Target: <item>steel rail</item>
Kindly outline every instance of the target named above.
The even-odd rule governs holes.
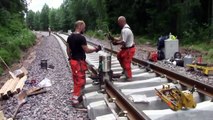
[[[162,75],[166,75],[167,78],[171,80],[175,80],[181,82],[179,83],[185,86],[190,87],[191,87],[195,86],[197,89],[197,91],[212,98],[213,96],[213,87],[209,85],[205,84],[191,78],[189,78],[187,77],[174,72],[153,64],[149,62],[143,61],[145,60],[140,60],[136,58],[133,58],[133,62],[137,63],[144,66],[148,66],[151,69],[158,74]],[[111,82],[107,81],[106,82],[106,91],[110,97],[115,98],[117,102],[116,103],[122,111],[127,111],[128,114],[127,115],[129,119],[150,119],[148,116],[141,111],[137,111],[139,110],[134,106],[134,104],[127,99],[126,98],[124,94],[116,88],[115,88]],[[106,50],[104,51],[110,52],[114,54],[117,54],[117,52],[107,48],[103,48]],[[90,42],[89,42],[90,44],[95,45],[97,44]]]
[[[66,40],[63,40],[65,39],[56,33],[52,33],[54,34],[60,38],[65,45],[67,45],[67,44]]]
[[[150,120],[150,119],[145,113],[141,111],[137,108],[136,109],[136,105],[126,98],[124,94],[118,89],[108,80],[106,80],[105,83],[105,88],[106,92],[111,98],[115,98],[117,100],[115,101],[117,106],[123,111],[127,111],[127,117],[131,120]],[[94,70],[96,69],[92,66],[89,66],[89,68],[93,73],[97,74],[97,70]],[[56,34],[64,43],[65,44],[67,44],[65,40],[60,35]],[[96,46],[96,44],[89,42],[91,44],[95,46]]]
[[[106,92],[111,98],[115,98],[115,102],[118,107],[123,111],[126,111],[127,113],[127,117],[131,120],[150,120],[150,119],[144,112],[139,110],[134,103],[132,103],[129,99],[128,100],[125,96],[120,90],[113,85],[111,81],[107,80],[105,82],[105,88]],[[106,51],[111,52],[114,54],[118,53],[114,51],[112,51],[109,49],[108,48],[104,48]],[[91,44],[95,46],[97,45],[97,44],[87,41]],[[93,70],[90,71],[95,71],[94,68],[89,68]]]
[[[127,113],[127,117],[131,120],[150,120],[150,119],[144,112],[139,110],[134,103],[132,103],[129,99],[128,100],[125,96],[120,90],[113,85],[111,81],[107,80],[105,82],[105,88],[106,92],[111,98],[115,98],[115,102],[118,107],[123,111],[126,111]],[[111,49],[104,48],[106,51],[111,52],[114,54],[115,54],[118,52],[112,51],[109,50]],[[87,41],[88,42],[93,45],[96,46],[97,46],[97,44]],[[95,71],[93,67],[90,67],[91,72],[92,71]]]
[[[197,91],[208,96],[213,97],[213,87],[204,83],[202,83],[198,81],[179,74],[174,72],[155,65],[149,62],[143,61],[145,60],[140,60],[136,58],[133,58],[133,62],[137,63],[144,66],[148,66],[151,69],[158,74],[162,75],[166,75],[167,78],[171,80],[175,80],[180,82],[183,85],[189,87],[193,87],[194,85],[197,89]],[[106,80],[105,83],[105,88],[106,92],[111,98],[115,98],[115,102],[119,108],[123,111],[127,111],[127,117],[132,120],[137,120],[139,119],[144,120],[148,120],[150,119],[144,112],[139,110],[136,105],[126,98],[124,94],[112,84],[112,82],[108,80]],[[107,48],[104,48],[105,51],[110,52],[114,54],[117,54],[117,52]],[[88,41],[88,43],[97,46],[97,44],[93,43]],[[92,70],[95,71],[94,68],[91,67]]]
[[[118,107],[123,111],[126,111],[126,116],[131,120],[150,120],[150,118],[143,112],[138,109],[135,104],[131,102],[128,98],[126,98],[124,94],[113,85],[111,81],[107,80],[105,82],[105,88],[106,92],[111,98],[115,98],[115,102]]]
[[[151,63],[145,62],[147,61],[136,59],[138,58],[133,58],[133,62],[137,63],[144,66],[149,66],[149,68],[150,68],[155,72],[162,75],[166,75],[167,78],[171,80],[175,80],[180,82],[183,85],[188,87],[192,87],[194,86],[196,87],[198,92],[202,93],[212,98],[213,98],[213,87],[209,85],[196,80],[191,78],[189,78],[185,76],[169,70],[161,67],[159,66],[157,66]],[[115,54],[117,54],[117,52],[115,51],[113,51],[107,48],[105,48],[106,51],[111,52]]]

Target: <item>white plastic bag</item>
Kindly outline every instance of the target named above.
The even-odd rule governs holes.
[[[131,101],[137,103],[138,102],[149,103],[149,102],[146,95],[130,95],[129,98]]]
[[[48,78],[44,78],[38,85],[40,87],[50,87],[52,85],[50,80]]]

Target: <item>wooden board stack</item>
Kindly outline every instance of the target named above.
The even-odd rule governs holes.
[[[7,120],[4,116],[4,115],[3,111],[0,111],[0,120]]]
[[[15,74],[16,78],[14,79],[12,78],[6,81],[6,82],[2,87],[0,90],[0,98],[1,98],[5,99],[13,95],[18,93],[23,89],[25,82],[27,79],[27,73],[28,73],[26,69],[23,66],[22,68],[15,71]]]

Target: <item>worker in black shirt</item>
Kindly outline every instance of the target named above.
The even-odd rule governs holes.
[[[75,31],[68,37],[67,42],[68,43],[67,48],[67,54],[69,58],[70,65],[71,67],[74,86],[73,92],[71,100],[72,104],[74,107],[78,107],[78,106],[81,101],[82,100],[78,99],[82,97],[82,91],[86,82],[85,76],[85,72],[87,69],[86,60],[85,62],[86,57],[85,53],[88,53],[97,52],[101,50],[101,46],[100,45],[96,47],[88,47],[86,39],[82,34],[85,30],[85,28],[86,26],[84,21],[80,20],[78,20],[75,24]]]

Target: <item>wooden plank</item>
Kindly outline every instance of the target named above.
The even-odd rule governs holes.
[[[2,87],[0,90],[0,95],[3,96],[3,95],[12,81],[14,79],[11,79],[7,80],[7,81]]]
[[[16,79],[12,79],[12,81],[8,87],[6,91],[5,91],[3,96],[6,95],[7,95],[11,96],[13,93],[12,94],[13,88],[14,90],[19,80],[19,78],[14,78]]]
[[[27,75],[26,75],[22,77],[18,82],[13,92],[14,93],[19,93],[23,88],[25,84],[25,82],[27,79]]]
[[[4,116],[3,111],[0,111],[0,120],[6,120],[6,118]]]
[[[23,67],[19,69],[18,69],[13,72],[16,77],[21,78],[29,72]]]
[[[28,73],[28,72],[25,67],[22,67],[21,70],[26,76]]]

